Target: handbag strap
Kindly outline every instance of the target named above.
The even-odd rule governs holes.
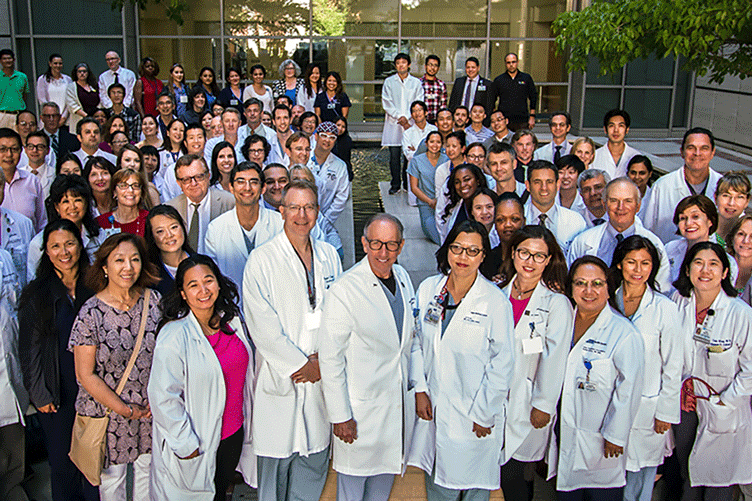
[[[719,393],[708,383],[704,380],[700,378],[692,376],[694,377],[687,378],[686,382],[687,381],[693,381],[698,382],[702,384],[706,387],[709,392],[709,396],[719,395]],[[710,398],[703,396],[694,394],[695,398],[698,398],[707,400]]]
[[[142,315],[138,333],[133,351],[123,374],[115,391],[116,395],[120,395],[126,383],[140,351],[145,331],[145,327],[149,312],[150,291],[147,287],[145,290]]]

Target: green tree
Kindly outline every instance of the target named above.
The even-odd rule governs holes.
[[[626,63],[638,58],[646,58],[654,53],[659,58],[670,56],[687,58],[685,69],[695,71],[700,75],[709,74],[711,81],[721,83],[726,76],[737,76],[743,79],[752,75],[752,6],[749,0],[594,0],[591,5],[579,12],[567,12],[558,16],[553,25],[559,50],[569,52],[568,71],[583,71],[592,57],[599,61],[602,74],[619,72]]]

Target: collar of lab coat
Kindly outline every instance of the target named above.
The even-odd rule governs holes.
[[[598,336],[597,332],[607,328],[611,322],[613,316],[621,314],[612,309],[611,305],[607,304],[600,313],[595,321],[581,337],[576,344],[580,344],[584,340]],[[574,314],[576,318],[578,308],[576,308]]]
[[[525,309],[531,312],[535,311],[540,306],[548,303],[548,299],[553,292],[541,281],[539,281],[535,288]],[[507,297],[511,297],[512,287],[516,274],[515,275],[506,286],[502,290]],[[520,321],[515,328],[528,328],[522,324]]]
[[[636,321],[644,312],[648,308],[656,301],[656,295],[654,291],[648,286],[645,291],[641,299],[637,309],[634,314],[632,321]],[[623,291],[623,284],[617,289],[617,294],[619,291]]]

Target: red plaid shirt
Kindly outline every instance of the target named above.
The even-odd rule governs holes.
[[[428,109],[427,117],[428,121],[432,123],[436,121],[438,111],[443,108],[447,107],[447,101],[448,103],[446,84],[441,80],[437,78],[433,80],[426,80],[425,75],[420,78],[424,92],[424,100]]]

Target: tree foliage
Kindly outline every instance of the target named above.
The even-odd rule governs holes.
[[[599,61],[602,74],[619,72],[624,65],[637,58],[645,58],[654,54],[659,58],[670,56],[687,58],[685,69],[695,71],[700,75],[709,74],[711,81],[719,83],[727,76],[752,77],[752,6],[749,0],[594,0],[591,5],[579,12],[566,12],[557,17],[553,25],[559,50],[569,52],[568,69],[583,71],[592,57]]]

